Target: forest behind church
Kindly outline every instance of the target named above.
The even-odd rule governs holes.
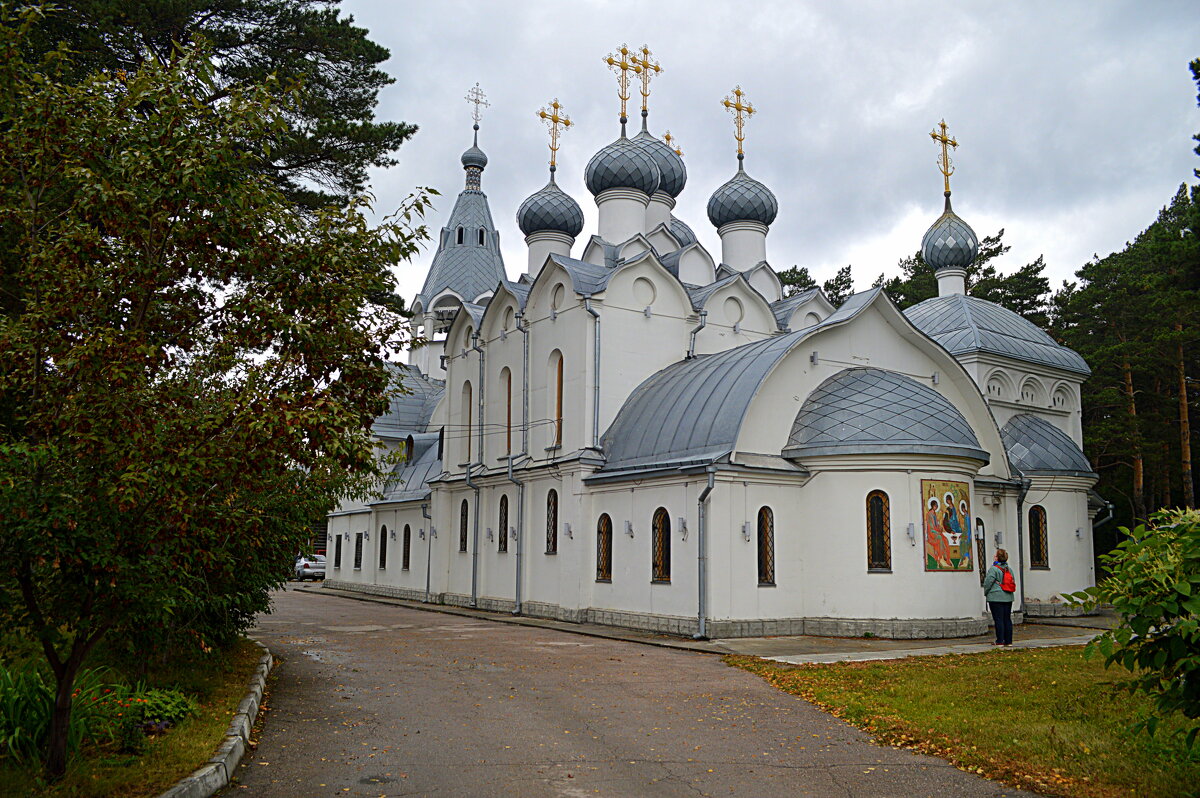
[[[1196,507],[1192,453],[1198,443],[1192,417],[1200,387],[1200,185],[1183,184],[1158,212],[1148,225],[1122,249],[1084,264],[1056,291],[1052,291],[1042,258],[1005,275],[995,261],[1007,252],[1002,230],[981,239],[979,256],[967,272],[968,292],[1019,313],[1083,356],[1093,371],[1082,387],[1084,450],[1100,478],[1096,491],[1113,506],[1113,521],[1097,529],[1097,550],[1106,550],[1116,543],[1116,526],[1129,526],[1161,507]],[[899,261],[900,277],[875,279],[902,310],[939,294],[934,272],[918,252]],[[820,286],[836,305],[854,291],[850,265]],[[779,274],[788,295],[817,285],[806,268],[796,266]],[[1199,58],[1189,65],[1200,91]]]

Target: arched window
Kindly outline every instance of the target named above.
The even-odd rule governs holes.
[[[382,525],[380,529],[378,545],[378,569],[386,569],[388,531],[386,525]]]
[[[976,517],[975,521],[978,570],[981,588],[985,580],[987,567],[986,556],[986,533],[984,521],[980,518]]]
[[[468,548],[468,532],[469,510],[468,503],[466,499],[461,501],[460,509],[459,552],[466,552]]]
[[[405,524],[403,532],[402,555],[402,570],[410,570],[411,536],[411,528],[409,524]]]
[[[1030,558],[1030,564],[1032,568],[1049,569],[1048,554],[1047,517],[1045,509],[1039,505],[1034,505],[1029,510],[1028,516],[1029,524]]]
[[[414,458],[415,444],[414,437],[410,434],[405,441],[405,459],[408,463],[412,462]]]
[[[469,464],[472,460],[473,418],[473,393],[471,383],[467,380],[462,387],[462,408],[461,412],[463,421],[460,434],[464,435],[463,451],[465,455],[465,462]]]
[[[505,410],[505,453],[511,455],[512,451],[512,373],[506,366],[501,373],[501,384],[504,392]]]
[[[353,568],[356,570],[360,570],[362,566],[363,532],[358,532],[355,536],[355,544],[353,564]]]
[[[498,552],[503,553],[508,552],[508,523],[509,509],[507,495],[501,495],[499,505],[498,530]]]
[[[868,494],[866,503],[867,521],[868,571],[891,571],[890,508],[889,496],[883,491],[876,490]]]
[[[556,490],[552,489],[547,493],[546,520],[546,554],[557,554],[558,526],[558,495]]]
[[[596,580],[600,582],[611,582],[612,576],[612,549],[613,541],[611,517],[607,514],[602,514],[598,519],[597,530]]]
[[[335,539],[334,568],[340,569],[342,557],[342,535],[339,533]]]
[[[670,518],[666,509],[660,507],[654,512],[652,524],[652,582],[669,583],[671,578],[671,563]]]
[[[483,246],[485,243],[485,232],[484,228],[479,228],[477,234],[478,245]]]
[[[773,512],[770,508],[764,506],[758,511],[757,522],[757,543],[758,581],[759,585],[775,585],[774,526]]]
[[[464,230],[461,226],[456,229],[456,244],[460,245],[464,243]]]
[[[553,421],[551,446],[562,446],[563,428],[563,389],[564,369],[562,353],[556,350],[551,354],[548,384],[551,392],[550,397],[550,413]]]

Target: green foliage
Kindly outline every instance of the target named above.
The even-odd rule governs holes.
[[[1103,556],[1111,575],[1101,585],[1070,595],[1076,602],[1109,602],[1121,616],[1121,624],[1089,643],[1088,653],[1103,655],[1106,666],[1118,665],[1133,674],[1121,684],[1127,691],[1145,694],[1153,699],[1157,713],[1135,726],[1153,734],[1161,717],[1177,712],[1194,721],[1200,721],[1200,511],[1163,511],[1153,515],[1153,525],[1124,530],[1128,536],[1109,554]],[[1200,734],[1200,722],[1180,730],[1190,748]]]
[[[816,282],[811,276],[807,267],[794,266],[777,274],[783,287],[783,297],[790,297],[817,286]]]
[[[853,281],[851,273],[851,266],[848,265],[839,269],[835,275],[824,283],[822,288],[828,299],[835,307],[839,306],[854,293]]]
[[[121,0],[72,0],[41,23],[25,47],[35,54],[52,50],[62,41],[76,54],[66,78],[81,81],[97,70],[137,72],[147,59],[161,69],[180,55],[179,46],[205,40],[213,67],[207,86],[193,98],[209,105],[221,104],[237,92],[265,83],[274,74],[287,81],[295,99],[282,123],[265,138],[251,138],[261,173],[273,180],[290,198],[311,208],[347,200],[365,189],[368,168],[394,165],[391,153],[416,132],[415,125],[373,120],[379,92],[394,80],[376,67],[389,58],[389,51],[367,38],[367,30],[354,26],[352,17],[341,17],[336,3],[325,0],[175,0],[171,2],[132,3]]]
[[[340,496],[370,493],[381,477],[369,425],[387,407],[387,359],[403,342],[404,318],[375,299],[395,291],[390,265],[410,256],[426,233],[415,221],[426,205],[422,194],[374,230],[367,225],[364,199],[312,212],[300,211],[263,172],[259,154],[274,146],[305,98],[276,85],[232,87],[216,80],[211,52],[185,48],[167,62],[152,60],[127,73],[79,75],[61,50],[30,64],[23,55],[42,14],[3,6],[0,33],[0,322],[0,618],[38,640],[57,685],[47,772],[62,774],[73,679],[98,641],[110,633],[159,651],[186,643],[193,651],[228,642],[269,605],[270,590],[283,584],[313,516],[328,511]]]

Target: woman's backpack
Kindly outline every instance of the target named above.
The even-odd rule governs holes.
[[[1008,567],[1001,567],[1002,577],[1000,584],[1001,589],[1007,593],[1015,593],[1016,589],[1015,579],[1011,571]]]

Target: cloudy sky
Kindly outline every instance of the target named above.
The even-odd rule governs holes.
[[[774,190],[781,208],[768,239],[768,259],[778,269],[804,264],[819,281],[850,263],[859,290],[917,249],[924,230],[940,214],[942,185],[929,132],[943,116],[959,143],[953,184],[955,210],[982,236],[1003,228],[1012,250],[999,265],[1008,272],[1044,254],[1052,284],[1057,285],[1094,255],[1114,251],[1147,226],[1200,161],[1192,151],[1200,117],[1188,62],[1200,56],[1200,12],[1194,2],[751,2],[533,2],[398,2],[394,0],[343,0],[342,8],[393,54],[383,67],[397,82],[382,92],[377,118],[415,123],[421,129],[398,153],[399,165],[372,175],[379,210],[393,210],[414,186],[432,186],[442,193],[428,222],[440,228],[464,180],[458,155],[470,144],[472,120],[464,94],[478,81],[491,103],[481,124],[480,145],[491,159],[482,179],[501,238],[510,278],[525,270],[525,248],[514,218],[519,202],[547,181],[547,135],[535,112],[556,97],[576,123],[561,140],[558,183],[582,205],[587,221],[581,241],[595,229],[595,205],[583,184],[583,169],[592,154],[619,134],[616,79],[602,59],[621,44],[648,45],[664,69],[652,84],[650,128],[657,136],[668,128],[682,147],[690,178],[675,211],[719,257],[719,239],[704,214],[708,197],[736,168],[732,118],[719,103],[738,83],[758,110],[747,127],[747,170]],[[419,291],[432,251],[397,268],[402,295]]]

